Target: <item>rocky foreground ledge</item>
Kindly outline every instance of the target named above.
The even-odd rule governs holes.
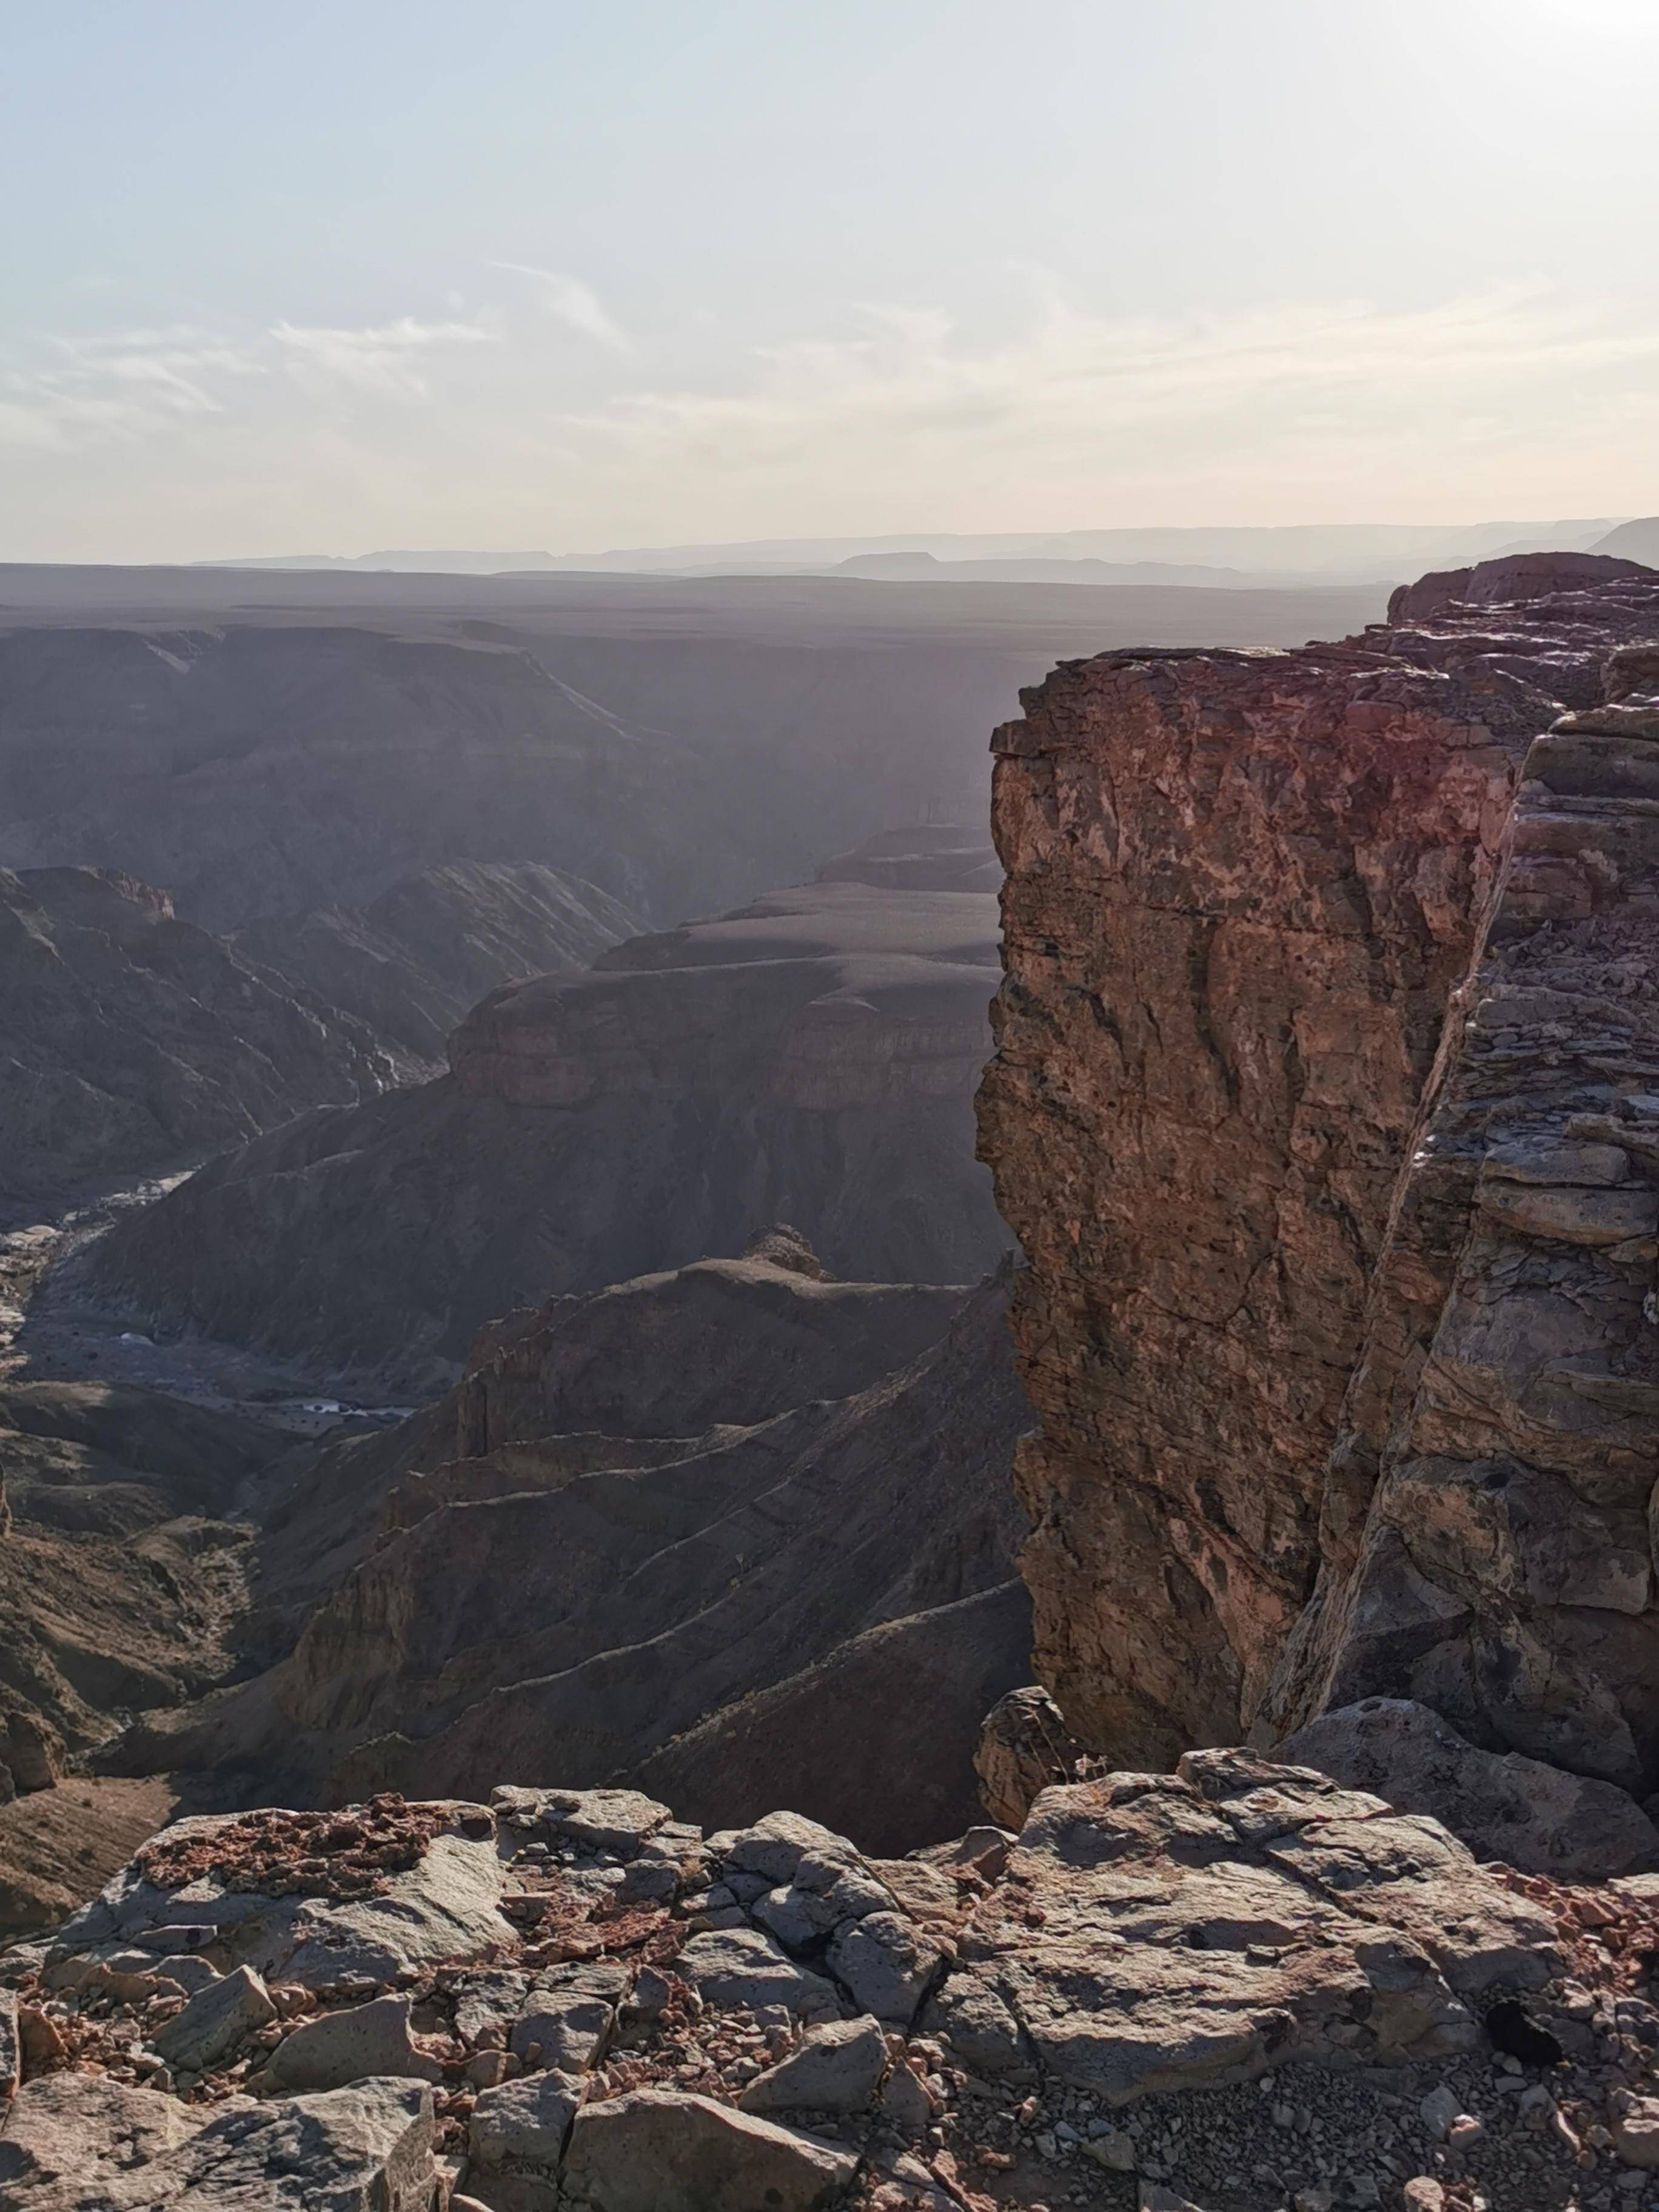
[[[1118,1774],[1046,1790],[1018,1837],[989,1826],[903,1860],[881,1860],[792,1813],[708,1837],[635,1791],[499,1789],[489,1805],[381,1798],[342,1813],[262,1812],[185,1821],[165,1831],[55,1937],[0,1958],[0,2204],[6,2212],[811,2212],[1140,2207],[1143,2212],[1328,2212],[1335,2205],[1471,2208],[1659,2206],[1658,2019],[1645,1978],[1659,1948],[1659,1877],[1576,1890],[1479,1863],[1442,1826],[1312,1772],[1228,1749],[1188,1754],[1174,1776]]]

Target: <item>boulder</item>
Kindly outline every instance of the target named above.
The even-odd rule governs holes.
[[[409,2082],[379,2079],[323,2095],[266,2104],[234,2098],[206,2119],[173,2098],[82,2076],[60,2074],[28,2085],[17,2097],[0,2151],[0,2183],[8,2212],[429,2212],[436,2187],[430,2091]]]
[[[412,2044],[410,2028],[410,2002],[406,1997],[389,1995],[360,2006],[319,2015],[298,2026],[276,2047],[256,2083],[262,2092],[298,2093],[331,2090],[374,2075],[436,2081],[443,2077],[441,2066]]]
[[[725,2009],[757,2010],[763,2006],[780,2005],[803,2020],[837,2017],[842,2008],[835,1984],[795,1964],[771,1938],[757,1929],[732,1928],[706,1930],[691,1937],[680,1953],[676,1969],[694,1987],[704,2003]]]
[[[623,1858],[633,1858],[655,1832],[673,1820],[671,1808],[634,1790],[552,1790],[542,1793],[539,1814],[560,1839],[586,1850],[609,1852]]]
[[[65,1774],[66,1747],[59,1732],[40,1714],[21,1711],[11,1713],[0,1728],[0,1764],[8,1772],[17,1795],[52,1788]]]
[[[842,1923],[826,1954],[826,1963],[860,2006],[884,2021],[906,2028],[913,2021],[944,1954],[940,1946],[915,1923],[890,1910]]]
[[[785,2059],[762,2073],[743,2090],[739,2101],[744,2110],[762,2113],[783,2111],[858,2112],[866,2108],[887,2064],[886,2042],[880,2021],[868,2014],[851,2021],[823,2022],[808,2027],[799,2045]]]
[[[154,2049],[174,2072],[202,2072],[231,2054],[247,2034],[277,2016],[261,1976],[245,1965],[200,1988],[179,2013],[163,2024],[152,2039]]]
[[[927,2022],[975,2072],[1021,2072],[1033,2051],[1048,2078],[1121,2106],[1145,2094],[1248,2079],[1285,2063],[1414,2063],[1478,2047],[1478,2004],[1498,1987],[1538,1987],[1561,1966],[1553,1924],[1540,1909],[1502,1888],[1444,1829],[1308,1771],[1280,1768],[1239,1751],[1188,1753],[1176,1776],[1118,1775],[1044,1792],[1011,1858],[1009,1879],[974,1911],[961,1936],[962,1961],[930,2009]]]
[[[575,2120],[562,2178],[566,2197],[595,2212],[713,2212],[713,2208],[767,2207],[767,2212],[822,2212],[851,2185],[858,2160],[845,2151],[702,2097],[673,2092],[640,2091],[583,2107]]]
[[[471,2118],[468,2143],[472,2160],[493,2168],[513,2161],[551,2168],[556,2167],[582,2096],[580,2080],[562,2072],[547,2071],[527,2075],[479,2093]]]
[[[536,1981],[511,2029],[510,2047],[528,2069],[542,2068],[574,2075],[595,2063],[615,2024],[617,2005],[629,1990],[629,1971],[617,1961],[605,1960],[558,1966]]]
[[[197,2133],[199,2114],[174,2097],[75,2073],[56,2073],[27,2083],[13,2098],[0,2138],[0,2199],[10,2212],[70,2212],[76,2205],[96,2203],[100,2186],[126,2167],[143,2171]]]
[[[1374,1792],[1401,1812],[1432,1815],[1468,1844],[1476,1856],[1569,1882],[1604,1879],[1659,1868],[1659,1831],[1626,1791],[1610,1783],[1577,1775],[1513,1752],[1500,1754],[1478,1748],[1427,1707],[1409,1699],[1376,1698],[1322,1715],[1277,1745],[1274,1758],[1317,1770],[1346,1784]]]
[[[856,1848],[830,1830],[795,1813],[775,1811],[747,1829],[721,1838],[723,1860],[730,1869],[763,1875],[769,1885],[792,1884],[802,1858],[810,1853],[849,1863],[857,1862]]]
[[[1054,1784],[1075,1778],[1085,1748],[1068,1731],[1058,1705],[1039,1684],[1011,1690],[991,1708],[981,1724],[974,1760],[981,1804],[999,1826],[1019,1830],[1039,1792]]]

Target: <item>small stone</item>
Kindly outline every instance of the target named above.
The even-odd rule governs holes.
[[[1444,2189],[1437,2179],[1426,2176],[1417,2176],[1407,2181],[1401,2194],[1404,2212],[1445,2212],[1446,2198]]]
[[[1445,2084],[1441,2084],[1422,2099],[1419,2109],[1424,2124],[1437,2140],[1445,2141],[1452,2124],[1461,2117],[1462,2107],[1455,2094]]]
[[[923,2136],[932,2118],[932,2103],[924,2084],[909,2068],[902,2063],[895,2063],[881,2092],[880,2103],[883,2115],[899,2133],[915,2141]],[[1052,2148],[1047,2155],[1053,2156]]]
[[[321,2014],[293,2029],[274,2050],[256,2086],[289,2094],[334,2089],[369,2077],[389,2076],[437,2081],[442,2075],[442,2067],[412,2045],[410,2029],[410,1999],[389,1995],[362,2006]]]
[[[1647,2171],[1659,2171],[1659,2099],[1632,2097],[1613,2118],[1612,2131],[1613,2147],[1627,2167]]]
[[[483,2166],[498,2166],[508,2159],[551,2167],[557,2166],[580,2099],[580,2083],[555,2073],[542,2072],[483,2090],[477,2097],[471,2117],[468,2143],[471,2157]]]
[[[1108,2129],[1105,2132],[1089,2140],[1083,2145],[1084,2154],[1106,2170],[1127,2173],[1134,2172],[1136,2162],[1135,2145],[1132,2137],[1116,2130]]]
[[[176,2072],[204,2072],[228,2056],[247,2033],[276,2017],[262,1978],[245,1966],[201,1990],[150,2039],[156,2051]]]
[[[808,2028],[798,2050],[750,2082],[738,2100],[744,2110],[763,2112],[790,2109],[851,2112],[865,2109],[887,2064],[886,2046],[880,2023],[871,2015],[852,2021],[825,2022]]]

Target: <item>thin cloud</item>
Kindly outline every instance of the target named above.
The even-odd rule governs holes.
[[[567,275],[510,261],[494,261],[489,265],[534,281],[544,313],[574,333],[622,355],[634,352],[633,341],[613,319],[591,286]]]
[[[75,444],[90,436],[140,436],[159,422],[225,412],[225,404],[211,389],[216,380],[261,374],[261,363],[246,349],[210,332],[180,326],[162,330],[137,330],[46,340],[32,362],[0,363],[0,443],[47,447]]]
[[[562,450],[586,460],[596,481],[748,489],[745,526],[763,527],[776,485],[799,511],[846,514],[845,491],[858,494],[867,528],[894,510],[962,516],[964,484],[979,514],[994,490],[1023,506],[1087,512],[1170,488],[1261,484],[1292,470],[1298,483],[1347,481],[1368,501],[1402,454],[1425,484],[1460,457],[1508,455],[1523,482],[1544,440],[1556,458],[1607,459],[1601,427],[1614,414],[1659,428],[1659,325],[1615,317],[1540,291],[1505,290],[1401,313],[1358,301],[1192,320],[1098,318],[1050,298],[1026,328],[999,346],[969,347],[941,315],[869,309],[852,334],[755,349],[735,389],[631,389],[556,425]]]
[[[423,323],[407,316],[385,325],[353,328],[298,325],[284,321],[272,326],[268,336],[288,356],[288,365],[303,380],[334,380],[362,390],[398,392],[419,398],[428,389],[422,371],[425,359],[435,351],[495,343],[495,334],[471,322]]]

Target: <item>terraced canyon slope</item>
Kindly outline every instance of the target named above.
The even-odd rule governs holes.
[[[475,1008],[450,1039],[450,1073],[415,1090],[307,1116],[210,1164],[159,1204],[122,1222],[88,1255],[75,1290],[149,1333],[190,1328],[307,1362],[318,1371],[367,1374],[394,1395],[447,1385],[474,1331],[503,1310],[742,1248],[775,1219],[794,1222],[837,1276],[875,1281],[969,1282],[994,1263],[1007,1243],[984,1171],[972,1159],[972,1095],[988,1042],[985,1011],[996,981],[996,902],[988,893],[888,890],[844,879],[772,894],[732,915],[626,942],[579,978],[544,977],[501,989]]]
[[[1659,1367],[1654,1283],[1659,1219],[1659,1015],[1653,975],[1659,900],[1659,576],[1586,557],[1538,556],[1433,579],[1396,595],[1390,624],[1296,653],[1113,653],[1061,666],[998,736],[994,834],[1008,873],[997,1052],[981,1095],[981,1151],[1030,1265],[1015,1279],[1014,1328],[1041,1431],[1019,1453],[1040,1672],[1083,1740],[1115,1758],[1164,1765],[1189,1744],[1261,1738],[1379,1693],[1432,1711],[1475,1749],[1540,1761],[1626,1793],[1625,1846],[1659,1775],[1659,1635],[1647,1534]]]
[[[1030,1673],[1030,1606],[1013,1564],[1023,1523],[1009,1478],[1014,1438],[1028,1420],[1006,1333],[1006,1288],[830,1282],[798,1237],[784,1232],[740,1260],[704,1261],[504,1319],[485,1333],[462,1384],[401,1430],[323,1452],[276,1507],[253,1547],[245,1652],[264,1642],[274,1664],[201,1705],[152,1713],[119,1748],[115,1771],[258,1775],[262,1794],[323,1803],[379,1788],[477,1793],[508,1744],[523,1771],[610,1783],[676,1778],[686,1803],[765,1810],[785,1796],[823,1819],[858,1813],[872,1838],[900,1848],[942,1838],[975,1817],[973,1753],[981,1715]]]

